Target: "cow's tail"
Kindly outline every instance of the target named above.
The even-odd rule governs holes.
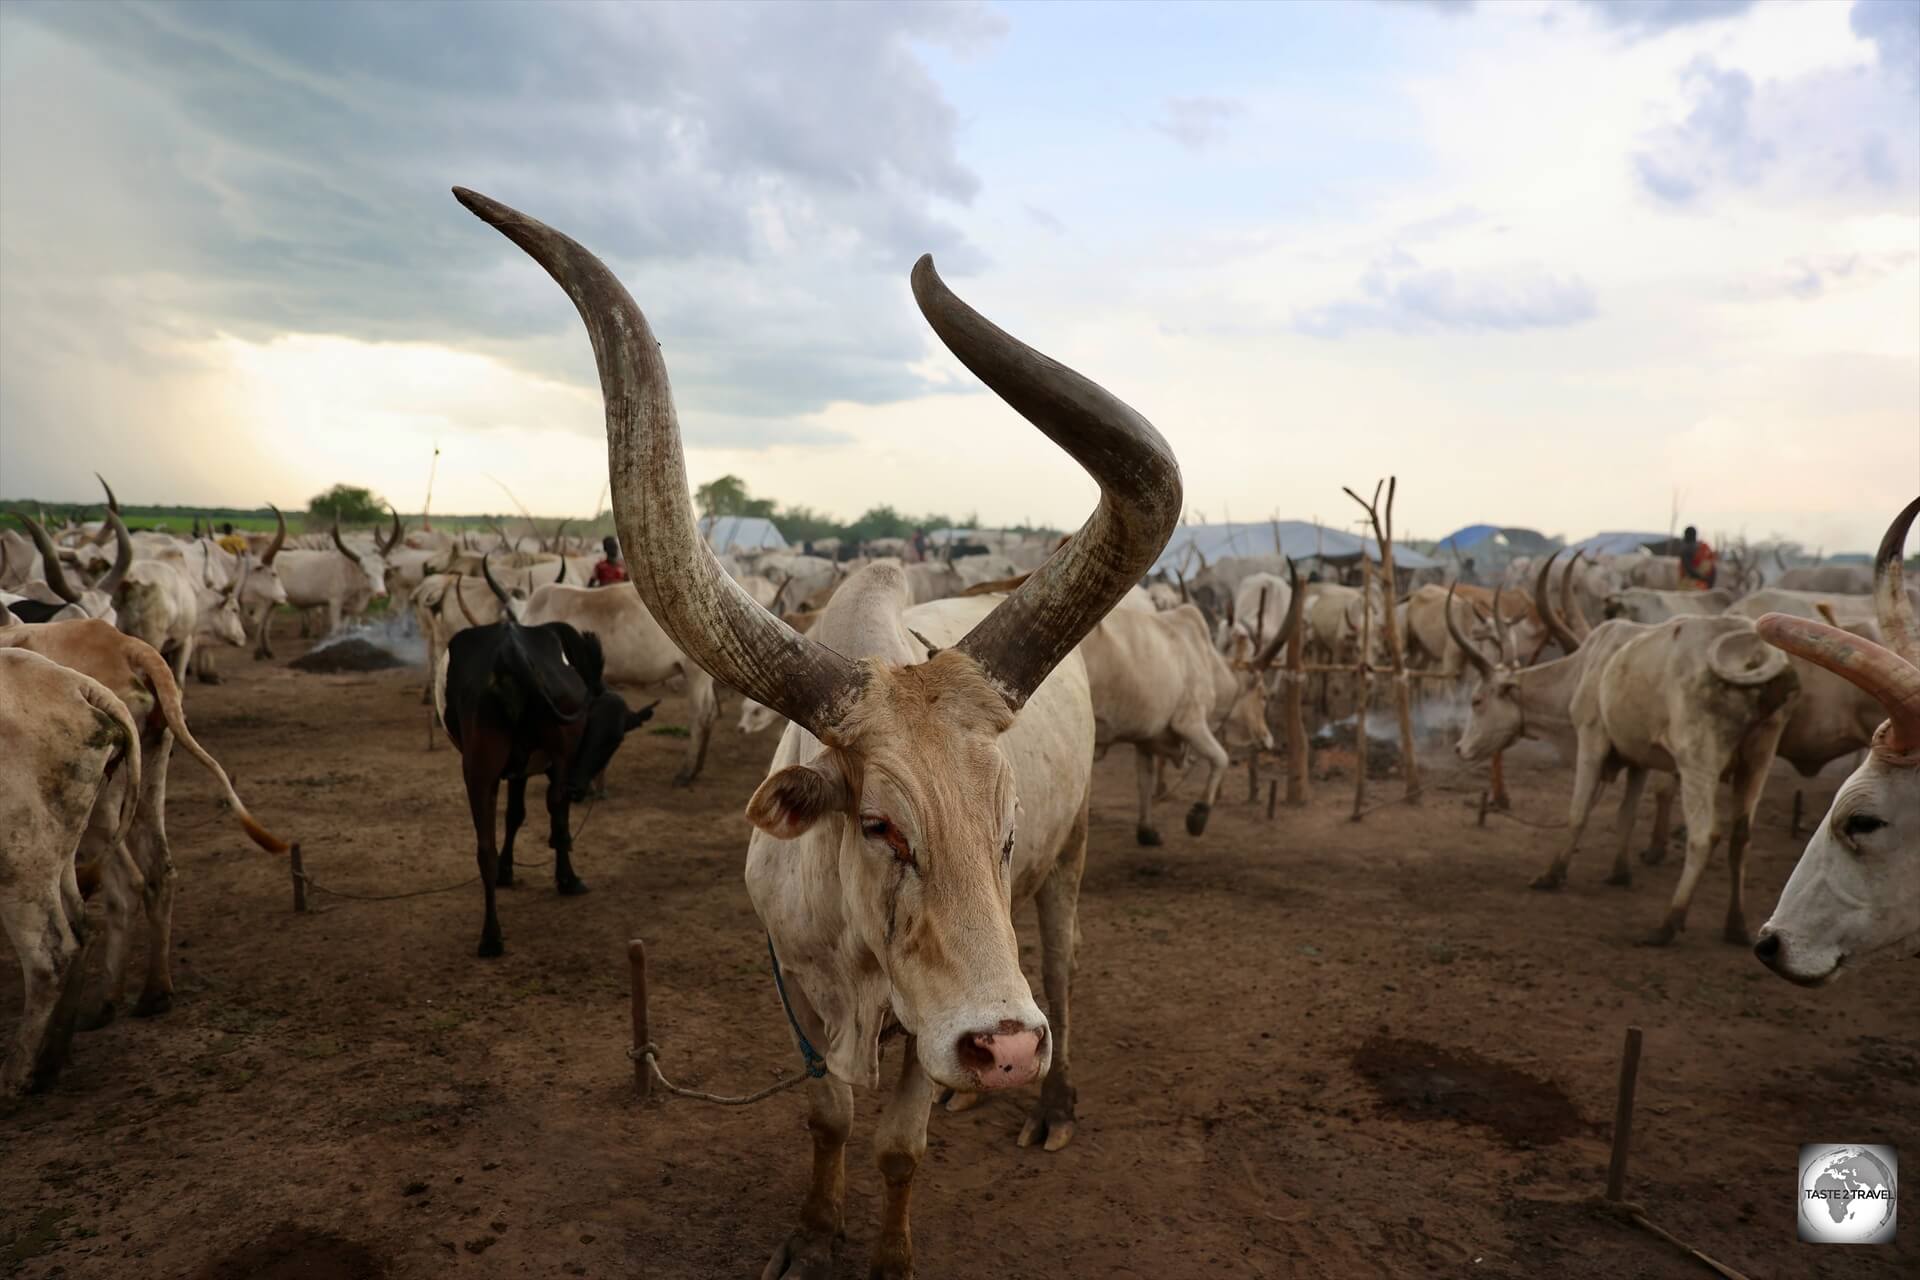
[[[151,684],[166,725],[180,743],[217,781],[250,839],[265,851],[280,854],[288,853],[290,845],[272,834],[254,819],[236,792],[227,774],[218,761],[195,740],[187,726],[181,694],[171,672],[155,650],[142,642],[128,645],[130,661]]]
[[[117,827],[112,837],[111,847],[119,848],[128,836],[136,819],[143,776],[143,764],[139,730],[123,701],[98,681],[88,678],[82,684],[82,694],[90,706],[113,720],[125,738],[126,787],[123,793]]]

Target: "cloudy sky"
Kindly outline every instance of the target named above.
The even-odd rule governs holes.
[[[906,273],[929,250],[954,288],[1006,328],[1102,382],[1156,422],[1183,461],[1190,506],[1210,518],[1351,517],[1339,487],[1400,474],[1403,529],[1432,538],[1476,519],[1570,533],[1667,526],[1672,500],[1701,528],[1864,549],[1920,483],[1920,2],[1753,4],[1745,0],[1235,5],[36,4],[0,5],[0,495],[88,500],[98,467],[133,501],[296,505],[334,480],[366,484],[417,511],[437,442],[436,510],[508,510],[503,483],[536,513],[589,514],[607,473],[590,349],[566,297],[519,252],[452,202],[450,185],[473,186],[569,231],[610,261],[651,318],[673,370],[695,483],[732,470],[758,492],[850,516],[875,503],[1077,525],[1093,492],[1069,462],[964,374],[919,322]]]

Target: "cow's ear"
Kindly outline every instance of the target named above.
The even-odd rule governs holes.
[[[812,761],[783,768],[767,777],[758,788],[747,806],[747,819],[762,831],[781,839],[794,839],[811,829],[822,817],[838,812],[851,812],[855,801],[845,759],[839,752],[829,751]]]

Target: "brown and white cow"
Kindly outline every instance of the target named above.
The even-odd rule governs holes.
[[[1811,986],[1830,980],[1846,965],[1876,953],[1909,954],[1920,944],[1920,617],[1903,589],[1901,561],[1908,532],[1920,511],[1918,496],[1895,519],[1883,539],[1874,563],[1875,597],[1883,645],[1825,623],[1776,614],[1760,619],[1760,634],[1792,655],[1832,672],[1870,694],[1886,712],[1867,757],[1840,788],[1824,820],[1811,837],[1755,947],[1758,958],[1782,977]]]
[[[906,1038],[875,1143],[887,1193],[870,1275],[899,1278],[913,1273],[907,1209],[935,1090],[999,1090],[1045,1080],[1020,1140],[1058,1150],[1074,1132],[1074,1095],[1068,1068],[1068,1006],[1078,889],[1085,857],[1094,719],[1077,644],[1146,571],[1172,531],[1183,503],[1177,463],[1154,427],[1100,387],[1013,339],[951,294],[925,257],[912,270],[913,293],[932,329],[979,378],[1087,468],[1102,488],[1099,506],[1077,535],[1006,599],[948,599],[908,608],[906,576],[893,566],[871,566],[845,583],[807,637],[760,609],[718,566],[697,531],[664,358],[643,314],[610,271],[578,243],[503,205],[456,188],[459,200],[529,253],[567,290],[591,333],[605,399],[614,512],[641,599],[672,640],[718,679],[790,718],[770,773],[749,802],[748,892],[767,930],[798,1026],[821,1054],[826,1075],[809,1085],[814,1176],[796,1228],[767,1264],[768,1277],[826,1277],[843,1220],[845,1146],[852,1119],[852,1085],[880,1086],[882,1040]],[[1040,1013],[1021,969],[1011,909],[1029,896],[1039,904],[1049,1016]]]

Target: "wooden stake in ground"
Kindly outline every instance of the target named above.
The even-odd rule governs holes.
[[[1642,1030],[1635,1025],[1627,1028],[1617,1094],[1612,1150],[1608,1174],[1607,1200],[1622,1201],[1632,1124],[1633,1106],[1642,1041]]]
[[[1362,556],[1363,571],[1362,624],[1359,655],[1356,665],[1357,689],[1355,719],[1355,753],[1357,758],[1355,796],[1351,821],[1359,821],[1364,813],[1368,759],[1367,713],[1371,690],[1371,669],[1369,663],[1372,611],[1370,605],[1372,585],[1372,562]]]
[[[644,1102],[651,1095],[652,1077],[644,1054],[650,1044],[646,953],[644,942],[639,939],[631,939],[628,944],[627,950],[631,973],[632,1062],[637,1093]]]
[[[1305,675],[1304,670],[1304,619],[1295,625],[1288,639],[1284,682],[1286,686],[1286,725],[1288,760],[1287,802],[1290,807],[1304,807],[1307,803],[1309,776],[1308,744],[1304,726]],[[1296,569],[1291,575],[1293,591],[1297,594],[1304,589]]]
[[[1411,710],[1411,687],[1407,676],[1396,619],[1397,589],[1393,544],[1393,512],[1397,490],[1397,477],[1389,477],[1386,482],[1387,498],[1384,514],[1379,505],[1380,483],[1376,484],[1374,499],[1370,504],[1350,489],[1343,490],[1367,511],[1379,550],[1384,585],[1383,608],[1386,647],[1394,680],[1395,703],[1400,733],[1401,761],[1405,786],[1405,799],[1410,804],[1417,803],[1421,789],[1415,751]],[[1362,604],[1370,614],[1370,600]]]
[[[304,913],[308,910],[307,885],[302,852],[299,844],[296,840],[291,846],[289,852],[289,861],[293,895],[293,908],[296,913]]]

